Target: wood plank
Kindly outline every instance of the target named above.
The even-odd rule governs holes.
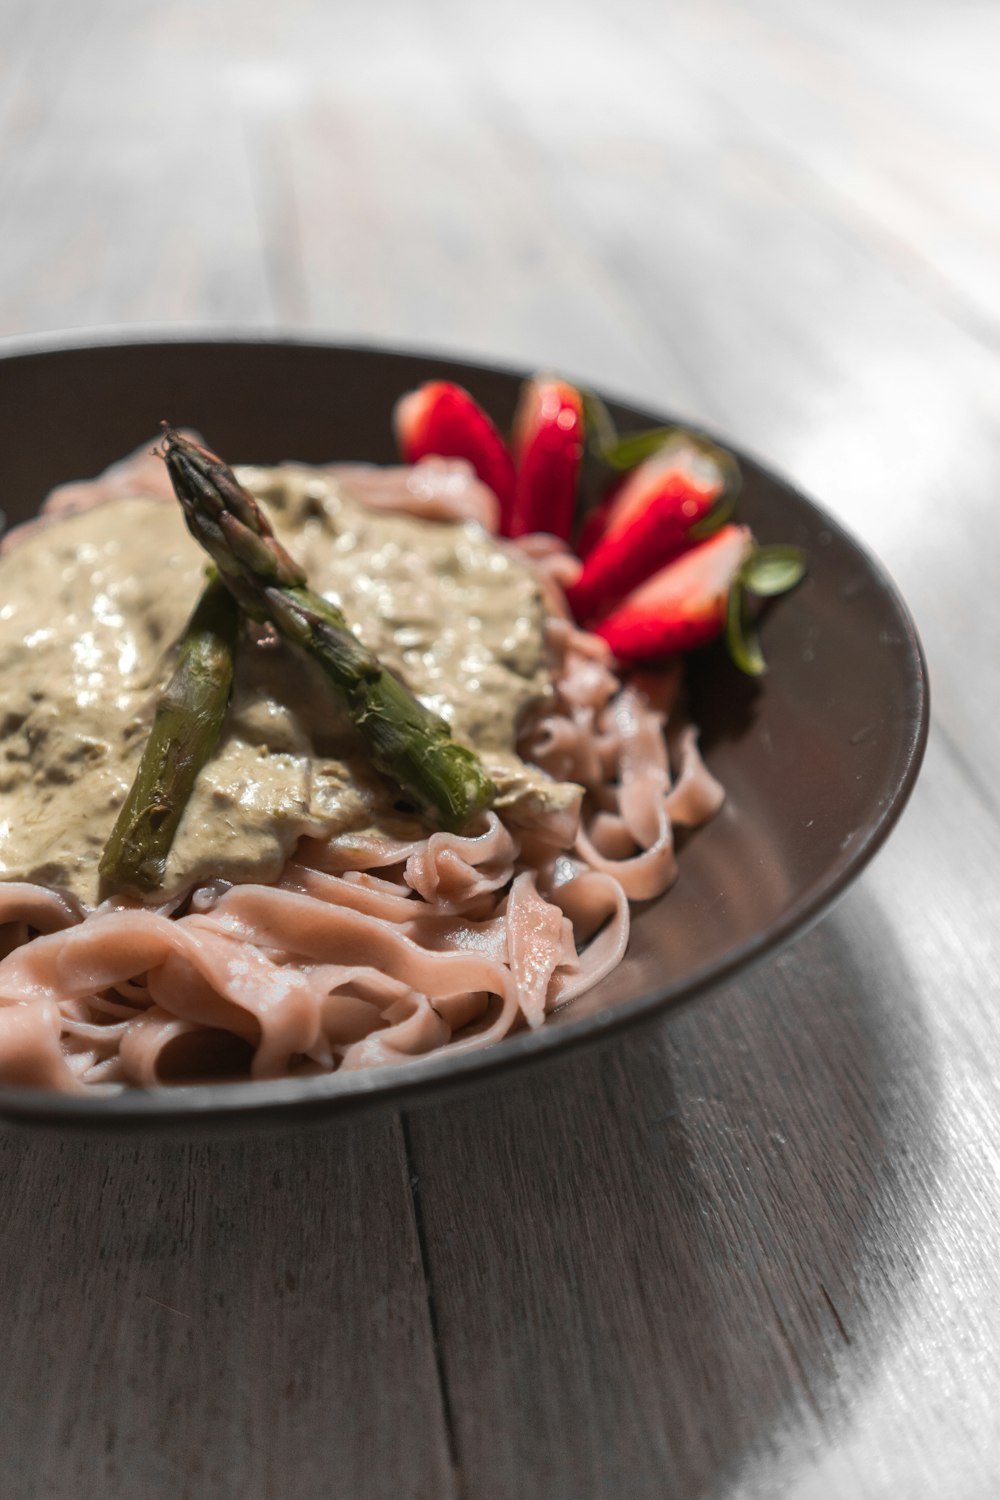
[[[948,6],[887,4],[875,10],[863,3],[792,5],[780,0],[754,7],[712,0],[707,5],[679,7],[674,14],[686,67],[696,71],[701,86],[737,105],[780,154],[797,159],[836,201],[844,219],[872,232],[901,276],[995,350],[1000,346],[1000,297],[995,270],[1000,244],[1000,201],[994,165],[1000,137],[995,78],[1000,16],[974,2]]]
[[[384,5],[62,4],[7,4],[0,70],[0,331],[155,318],[273,322],[479,351],[565,370],[714,422],[791,471],[882,553],[913,602],[931,651],[942,726],[914,809],[878,865],[838,913],[774,966],[643,1037],[488,1090],[469,1103],[413,1115],[409,1124],[449,1409],[466,1495],[493,1495],[974,1496],[991,1492],[996,1465],[996,1051],[995,712],[1000,635],[995,585],[996,361],[990,356],[995,300],[987,77],[995,20],[980,7],[746,4],[506,7]],[[311,1493],[448,1495],[453,1489],[401,1143],[390,1121],[324,1137],[187,1150],[3,1140],[9,1203],[0,1290],[10,1328],[0,1401],[21,1495],[78,1494],[83,1470],[111,1495],[262,1494]]]
[[[232,1495],[262,1500],[329,1496],[422,1500],[454,1493],[398,1121],[391,1117],[274,1139],[133,1145],[18,1135],[0,1137],[5,1210],[0,1227],[0,1309],[5,1335],[0,1387],[5,1494],[13,1500],[69,1500],[84,1494],[125,1500]]]
[[[952,970],[972,948],[981,960],[968,985],[997,970],[995,949],[984,955],[980,919],[948,902],[936,921],[937,884],[894,897],[910,868],[929,878],[924,853],[985,812],[940,759],[926,773],[938,815],[907,848],[888,887],[877,870],[863,888],[888,915],[882,932],[856,899],[776,970],[670,1026],[672,1068],[610,1052],[605,1070],[582,1060],[554,1081],[536,1079],[448,1124],[448,1139],[463,1142],[461,1199],[432,1169],[445,1135],[420,1116],[412,1124],[460,1457],[475,1489],[499,1494],[695,1493],[982,1493],[995,1437],[978,1378],[949,1341],[951,1329],[991,1323],[996,1278],[975,1245],[989,1245],[996,1228],[992,1202],[970,1228],[966,1197],[984,1162],[948,1178],[940,1151],[992,1154],[959,1086],[942,1107],[949,1124],[944,1149],[937,1134],[935,1056],[961,1053],[947,1011],[924,1042],[907,1040],[915,989]],[[983,404],[996,370],[977,343],[907,287],[805,172],[786,170],[739,114],[672,65],[668,88],[653,89],[666,38],[592,25],[579,47],[627,85],[601,111],[556,74],[562,12],[535,28],[536,70],[515,68],[516,29],[475,49],[557,202],[574,201],[576,233],[674,352],[680,344],[711,391],[715,418],[801,476],[884,553],[901,576],[946,679],[937,696],[967,758],[984,767],[996,697],[995,654],[968,661],[968,600],[989,578],[990,557],[975,546],[993,512],[995,427]],[[663,1095],[685,1148],[658,1158],[613,1127]],[[994,986],[978,981],[978,1005],[959,980],[946,989],[988,1056],[978,1082],[992,1099]],[[968,870],[988,879],[992,835],[941,876],[969,903]],[[768,1137],[761,1099],[780,1115],[780,1139],[803,1144],[797,1172]],[[934,1404],[939,1383],[976,1411],[966,1427]],[[923,1239],[942,1193],[949,1207],[927,1274]],[[865,1095],[874,1080],[903,1116],[888,1126]],[[484,1240],[466,1286],[454,1238]],[[793,1056],[777,1055],[790,1010],[798,1027]],[[882,1062],[873,1046],[871,1011],[884,1007]],[[942,494],[950,494],[948,542],[934,523]],[[479,1412],[507,1413],[503,1433],[487,1432]],[[646,1203],[660,1242],[636,1210]],[[976,621],[992,641],[992,611]],[[583,1200],[602,1181],[596,1210]],[[868,1195],[887,1178],[890,1198]]]
[[[24,42],[28,65],[9,64],[0,77],[0,99],[7,99],[11,122],[7,148],[0,153],[0,196],[5,228],[0,240],[0,334],[110,323],[190,321],[265,324],[273,320],[260,246],[257,212],[240,117],[232,107],[217,61],[199,30],[188,29],[161,7],[82,1],[69,9],[46,0]]]
[[[992,777],[993,707],[1000,691],[1000,614],[975,609],[976,650],[970,652],[971,602],[995,587],[996,553],[991,544],[999,437],[996,355],[900,279],[863,227],[844,219],[838,204],[803,164],[779,155],[737,107],[684,68],[683,39],[649,13],[646,28],[608,27],[596,11],[581,12],[573,21],[578,48],[608,80],[598,109],[592,89],[577,89],[555,70],[569,21],[561,6],[533,25],[534,68],[518,68],[517,28],[494,37],[480,12],[462,11],[467,50],[481,60],[481,88],[514,123],[515,136],[584,260],[599,264],[646,327],[649,358],[661,350],[660,382],[634,394],[691,411],[792,476],[855,531],[885,562],[913,608],[930,657],[937,713],[985,781]],[[580,371],[600,383],[600,355]],[[748,91],[755,77],[752,53],[746,59]],[[669,88],[664,87],[663,59],[670,57]]]
[[[286,168],[285,200],[294,205],[297,245],[286,245],[288,261],[298,256],[308,322],[341,335],[485,354],[531,364],[558,362],[566,369],[585,366],[599,348],[609,377],[624,385],[649,387],[655,378],[643,324],[599,263],[586,255],[529,158],[512,146],[509,117],[495,117],[495,99],[480,87],[480,64],[471,47],[447,43],[451,18],[430,10],[392,4],[381,6],[377,46],[371,30],[328,9],[312,8],[296,56],[276,65],[270,95],[251,70],[237,94],[251,133],[267,131]],[[287,220],[271,225],[276,238],[287,232]]]
[[[285,1499],[291,1475],[296,1496],[446,1497],[454,1493],[420,1256],[399,1121],[392,1117],[307,1136],[183,1146],[0,1136],[5,1211],[0,1228],[0,1304],[5,1332],[0,1394],[3,1491],[15,1500],[96,1494],[151,1500],[212,1494]],[[61,5],[41,2],[13,14],[0,67],[0,117],[10,126],[0,157],[5,233],[0,238],[0,332],[130,320],[213,320],[265,325],[287,310],[287,285],[261,229],[274,214],[251,167],[243,121],[209,41],[220,17],[173,5]]]
[[[992,1251],[1000,1221],[994,1193],[997,1144],[981,1127],[981,1109],[994,1107],[998,1044],[992,1019],[1000,954],[995,926],[949,895],[967,861],[988,860],[996,833],[939,746],[925,782],[893,843],[837,913],[775,963],[641,1036],[490,1090],[461,1106],[409,1117],[450,1408],[465,1485],[475,1496],[574,1497],[585,1495],[867,1496],[988,1494],[999,1432],[989,1395],[1000,1375],[996,1345],[982,1336],[1000,1314],[1000,1280]],[[947,848],[956,817],[970,834],[961,853]]]

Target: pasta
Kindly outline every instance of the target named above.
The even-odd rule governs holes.
[[[270,882],[200,879],[191,890],[153,907],[115,898],[91,907],[45,884],[11,880],[0,886],[0,1083],[76,1091],[242,1076],[260,1079],[383,1066],[493,1044],[520,1026],[535,1027],[615,969],[628,943],[629,902],[660,896],[677,877],[673,829],[703,823],[717,811],[724,794],[698,755],[696,730],[682,717],[680,670],[619,681],[604,642],[573,625],[561,594],[578,565],[562,545],[531,535],[514,544],[536,574],[545,603],[545,647],[554,690],[522,718],[517,748],[521,758],[557,781],[583,788],[583,802],[545,808],[530,816],[488,811],[462,834],[423,831],[418,838],[354,830],[301,837],[277,878]],[[461,461],[427,460],[412,469],[381,471],[351,465],[325,473],[372,505],[437,519],[473,519],[491,531],[497,522],[492,497]],[[57,527],[62,517],[127,494],[165,494],[163,466],[141,454],[92,483],[57,490],[33,528]],[[26,528],[5,539],[4,551],[15,549]]]

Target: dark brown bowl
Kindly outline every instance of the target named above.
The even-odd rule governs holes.
[[[680,853],[680,878],[669,895],[636,911],[627,959],[599,987],[535,1032],[522,1032],[490,1049],[321,1079],[206,1085],[90,1098],[0,1089],[0,1118],[53,1125],[112,1129],[301,1121],[374,1102],[398,1105],[606,1035],[711,989],[796,936],[825,911],[876,852],[898,817],[918,774],[928,727],[928,693],[922,650],[908,612],[889,579],[839,525],[774,474],[740,453],[746,481],[740,512],[761,541],[792,541],[806,546],[812,563],[807,583],[773,610],[762,631],[770,670],[759,689],[737,673],[717,649],[703,654],[695,669],[695,707],[709,764],[727,788],[727,804],[715,821],[689,838]],[[224,337],[92,342],[82,347],[14,348],[0,356],[0,473],[9,524],[31,516],[51,486],[95,473],[155,432],[162,418],[200,428],[218,450],[238,461],[394,459],[388,414],[397,395],[428,377],[455,379],[469,388],[502,423],[512,414],[520,374],[439,357],[298,341]],[[611,402],[612,411],[625,429],[662,422],[665,417]]]

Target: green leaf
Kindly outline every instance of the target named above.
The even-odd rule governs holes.
[[[586,447],[603,460],[608,451],[618,443],[618,437],[614,422],[606,405],[595,393],[581,389]]]
[[[738,490],[726,489],[710,512],[689,528],[687,535],[693,541],[703,541],[720,529],[733,515],[736,505]]]
[[[609,470],[604,458],[605,449],[618,440],[612,417],[603,402],[591,392],[581,389],[584,419],[584,447],[578,476],[577,499],[573,535],[577,537],[585,519],[592,510],[601,503],[609,481]]]
[[[735,665],[748,676],[760,676],[765,672],[766,666],[757,633],[748,616],[746,595],[739,581],[733,584],[729,594],[725,637],[728,651]]]
[[[773,597],[790,591],[801,581],[807,570],[807,558],[803,548],[791,545],[771,545],[756,548],[745,563],[740,575],[740,581],[744,587],[758,597]]]
[[[660,450],[679,430],[675,427],[660,427],[627,434],[618,438],[604,450],[603,458],[610,467],[618,472],[628,472]]]

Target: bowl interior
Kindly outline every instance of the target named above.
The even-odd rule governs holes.
[[[707,759],[728,790],[723,813],[682,845],[679,882],[667,896],[635,912],[630,950],[618,971],[536,1033],[519,1034],[487,1052],[437,1057],[391,1070],[273,1084],[217,1085],[82,1101],[17,1090],[0,1091],[0,1115],[121,1125],[211,1118],[289,1118],[441,1087],[590,1038],[706,989],[801,930],[847,885],[888,832],[916,777],[926,733],[927,697],[922,654],[909,615],[889,581],[849,536],[791,487],[740,453],[745,479],[740,513],[761,541],[795,541],[808,549],[811,573],[799,590],[770,611],[762,632],[770,670],[759,688],[732,669],[720,649],[703,653],[693,672],[694,709]],[[504,424],[513,413],[519,374],[413,354],[302,343],[228,339],[125,343],[13,354],[0,359],[0,499],[10,525],[29,517],[56,483],[93,474],[155,433],[162,418],[201,429],[211,445],[233,461],[395,460],[388,414],[397,396],[426,377],[458,379]],[[610,403],[623,429],[662,422],[665,416]]]

